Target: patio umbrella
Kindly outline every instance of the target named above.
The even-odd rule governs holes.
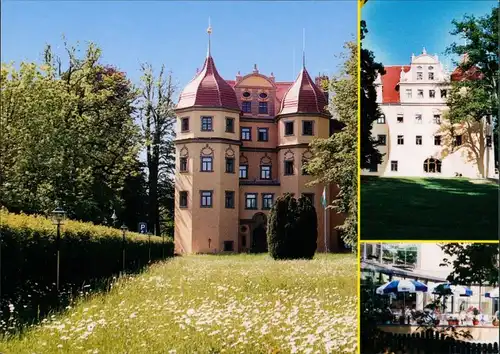
[[[402,293],[411,292],[411,293],[418,292],[426,292],[429,288],[424,284],[415,280],[409,280],[405,279],[403,280],[394,280],[387,283],[381,286],[376,289],[376,293],[380,295],[392,293],[397,293],[404,292]]]
[[[485,297],[492,298],[499,298],[499,287],[498,287],[494,289],[489,292],[488,291],[485,295]]]
[[[471,289],[464,286],[458,285],[452,285],[448,283],[440,283],[431,288],[431,293],[433,294],[450,295],[456,295],[464,297],[469,297],[473,295],[473,291]]]
[[[427,292],[428,287],[424,284],[415,280],[410,280],[404,279],[402,280],[394,280],[387,283],[381,286],[376,289],[376,293],[380,295],[384,295],[392,293],[403,293],[403,303],[402,314],[404,317],[405,299],[405,295],[407,292],[411,293],[420,292]]]

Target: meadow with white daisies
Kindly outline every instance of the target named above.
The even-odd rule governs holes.
[[[156,264],[140,275],[123,277],[116,282],[109,293],[93,295],[61,314],[55,315],[17,337],[3,338],[0,344],[1,353],[190,353],[352,353],[357,351],[357,300],[356,257],[350,254],[318,255],[311,261],[274,261],[267,255],[240,255],[214,256],[204,255],[180,257]]]

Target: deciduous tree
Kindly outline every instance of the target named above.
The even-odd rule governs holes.
[[[382,154],[377,150],[378,142],[373,137],[371,132],[373,123],[382,115],[377,101],[377,95],[374,83],[378,75],[383,75],[385,72],[383,64],[375,62],[375,57],[373,52],[363,47],[362,42],[368,32],[365,21],[361,21],[360,36],[361,40],[360,57],[361,57],[360,72],[361,77],[360,84],[360,107],[361,111],[360,118],[360,164],[362,169],[367,169],[374,165],[380,164],[382,160]]]
[[[455,284],[488,284],[494,286],[498,284],[499,280],[498,276],[500,267],[499,252],[498,244],[476,243],[467,244],[451,243],[440,245],[447,257],[443,261],[442,265],[452,266],[453,270],[448,277],[449,281]]]
[[[454,27],[450,34],[462,37],[463,44],[453,43],[446,50],[447,54],[453,54],[461,56],[462,60],[456,64],[463,75],[464,79],[453,84],[453,93],[448,100],[450,107],[449,117],[454,124],[463,122],[469,125],[474,121],[479,121],[486,116],[491,116],[495,131],[494,137],[495,145],[498,146],[498,135],[499,131],[498,120],[498,80],[499,76],[498,29],[499,7],[495,6],[488,15],[480,17],[472,15],[466,15],[460,20],[453,20],[452,23]],[[498,154],[495,149],[495,160],[498,164]],[[480,145],[475,148],[482,154]]]
[[[313,157],[308,164],[307,168],[310,174],[316,177],[311,184],[327,184],[334,183],[339,186],[339,192],[335,199],[329,206],[339,213],[345,214],[346,218],[343,224],[337,227],[342,233],[344,242],[355,250],[357,242],[357,177],[358,173],[357,154],[357,137],[358,127],[357,120],[358,98],[358,48],[356,42],[347,42],[344,47],[348,51],[344,56],[345,60],[338,75],[334,76],[330,81],[330,89],[333,93],[330,103],[329,109],[334,117],[340,122],[343,128],[327,139],[315,139],[311,145],[313,153]]]
[[[150,64],[142,64],[141,97],[137,103],[141,122],[146,152],[148,175],[149,211],[149,225],[155,230],[157,235],[161,234],[161,222],[173,219],[174,190],[173,185],[173,178],[175,166],[175,149],[173,141],[175,135],[173,127],[176,120],[173,97],[175,90],[170,73],[166,74],[164,66],[161,67],[159,74],[155,76],[153,68]]]
[[[45,61],[41,66],[34,63],[21,63],[20,68],[2,64],[1,96],[2,100],[1,113],[2,138],[0,144],[1,159],[2,204],[13,211],[23,211],[29,213],[46,213],[53,209],[56,199],[61,202],[71,218],[97,222],[101,222],[114,206],[122,204],[120,194],[125,178],[133,169],[133,161],[139,151],[138,130],[131,116],[136,93],[126,75],[114,67],[100,64],[101,50],[91,42],[86,48],[83,56],[78,55],[78,48],[65,43],[67,60],[55,56],[49,45],[44,52]]]

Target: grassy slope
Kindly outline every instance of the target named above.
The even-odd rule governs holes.
[[[295,261],[277,262],[264,255],[205,256],[179,257],[152,267],[144,274],[118,283],[110,293],[86,301],[42,326],[35,328],[22,337],[0,343],[0,353],[150,353],[207,353],[211,352],[242,353],[267,353],[280,348],[280,353],[298,352],[309,353],[340,352],[356,352],[357,308],[357,289],[356,260],[353,255],[319,255],[312,261]]]
[[[433,179],[411,178],[364,178],[361,187],[361,239],[394,239],[485,240],[498,238],[498,185],[493,183],[477,184],[465,179]]]

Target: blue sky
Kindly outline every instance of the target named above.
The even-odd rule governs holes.
[[[306,65],[312,76],[322,71],[331,74],[337,70],[339,62],[334,56],[343,50],[343,43],[355,37],[357,30],[357,9],[355,1],[263,2],[243,2],[221,1],[217,2],[117,1],[2,1],[2,13],[1,56],[2,62],[41,61],[44,45],[49,42],[61,53],[63,33],[70,43],[90,41],[97,43],[103,51],[103,62],[116,65],[136,82],[140,76],[139,68],[141,62],[151,62],[156,69],[162,64],[172,71],[181,88],[194,76],[197,68],[201,69],[206,54],[208,18],[211,17],[212,29],[212,54],[220,74],[227,79],[234,79],[239,69],[244,74],[251,72],[255,62],[261,72],[268,75],[273,71],[277,81],[293,81],[301,65],[303,27],[306,31]],[[295,73],[293,56],[295,46]]]
[[[470,14],[481,16],[488,14],[498,1],[484,1],[476,0],[470,1],[446,0],[442,1],[380,0],[369,0],[362,10],[362,18],[367,22],[368,34],[363,42],[363,46],[373,51],[377,60],[385,65],[398,65],[409,64],[412,53],[420,54],[424,46],[429,54],[438,54],[445,64],[452,65],[453,57],[445,57],[444,52],[447,46],[455,41],[463,44],[463,39],[449,34],[452,28],[451,20],[456,19],[462,19],[465,14]]]

